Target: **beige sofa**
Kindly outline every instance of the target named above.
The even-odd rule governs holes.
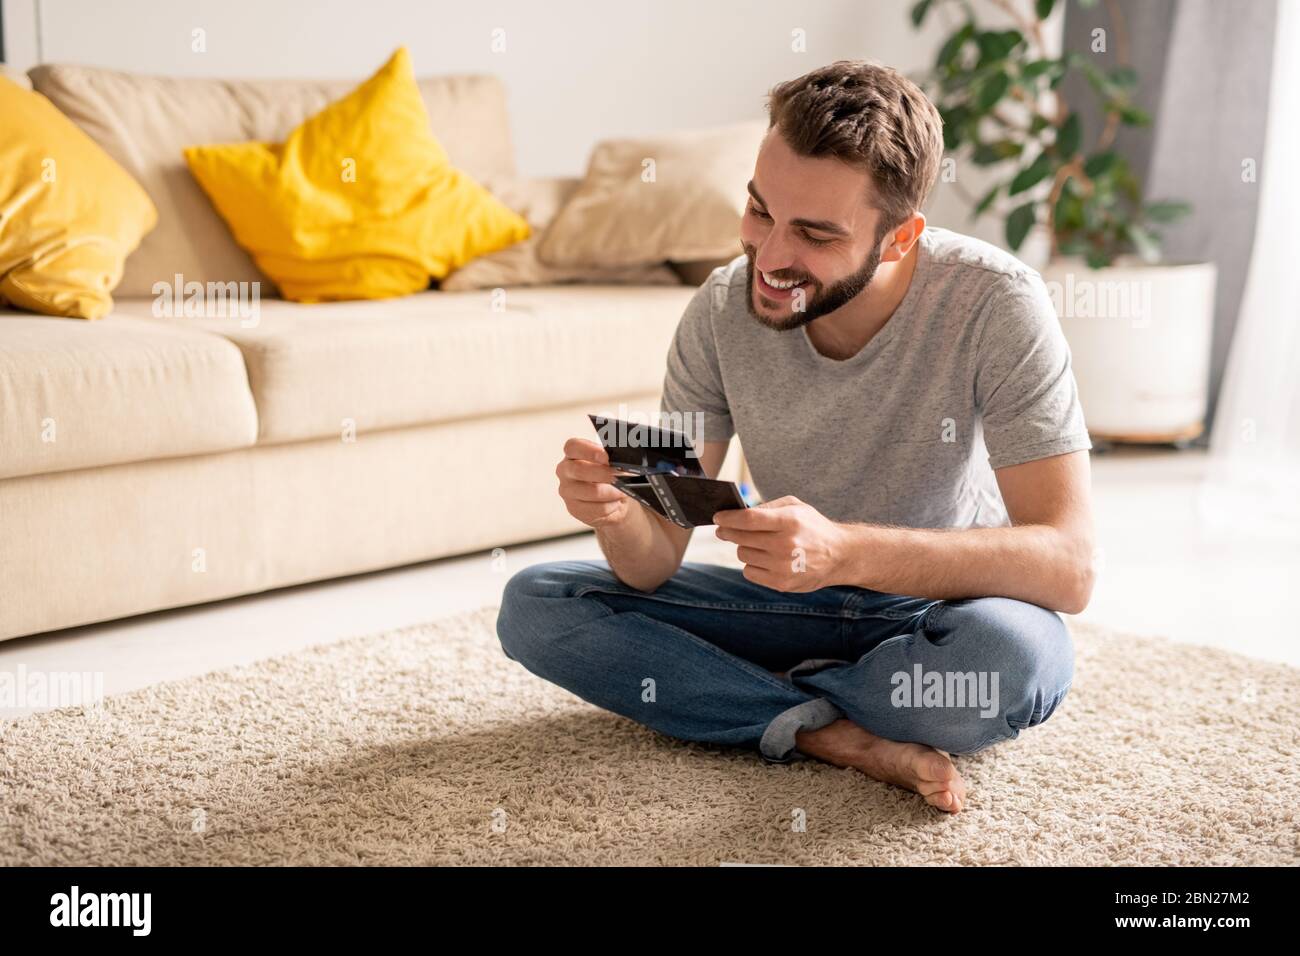
[[[159,211],[159,225],[129,259],[111,316],[92,322],[0,312],[0,639],[582,531],[556,496],[554,469],[566,437],[591,433],[585,412],[656,409],[669,342],[692,289],[686,286],[562,285],[508,289],[506,293],[432,291],[400,300],[304,305],[262,297],[255,325],[238,316],[191,318],[155,315],[154,282],[265,282],[190,178],[179,152],[188,143],[275,139],[353,84],[349,82],[241,82],[143,77],[87,68],[41,66],[30,79],[146,187]],[[503,88],[490,77],[445,77],[420,81],[433,126],[454,162],[488,184],[516,176]],[[742,466],[735,452],[725,473],[737,478]]]

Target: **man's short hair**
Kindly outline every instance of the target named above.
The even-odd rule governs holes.
[[[944,149],[941,115],[923,91],[895,69],[868,61],[840,60],[774,87],[768,95],[769,128],[775,126],[794,152],[807,157],[834,157],[870,173],[875,191],[872,204],[883,213],[876,241],[921,209],[937,179]]]

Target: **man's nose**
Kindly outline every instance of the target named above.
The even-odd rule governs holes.
[[[756,247],[755,262],[756,266],[760,271],[771,274],[791,267],[793,260],[792,250],[788,242],[781,238],[773,231]]]

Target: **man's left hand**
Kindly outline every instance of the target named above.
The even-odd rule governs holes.
[[[847,537],[844,527],[828,519],[815,508],[793,496],[786,496],[746,509],[730,509],[718,512],[713,517],[717,526],[716,537],[737,544],[737,558],[745,564],[743,575],[747,580],[783,592],[808,592],[840,583]]]

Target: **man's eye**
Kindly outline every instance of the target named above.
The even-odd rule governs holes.
[[[810,243],[819,246],[824,245],[834,241],[833,239],[829,238],[824,239],[815,237],[805,231],[803,234],[804,239]]]
[[[751,202],[749,207],[752,214],[758,218],[765,220],[770,220],[771,218],[768,213],[760,209]]]

